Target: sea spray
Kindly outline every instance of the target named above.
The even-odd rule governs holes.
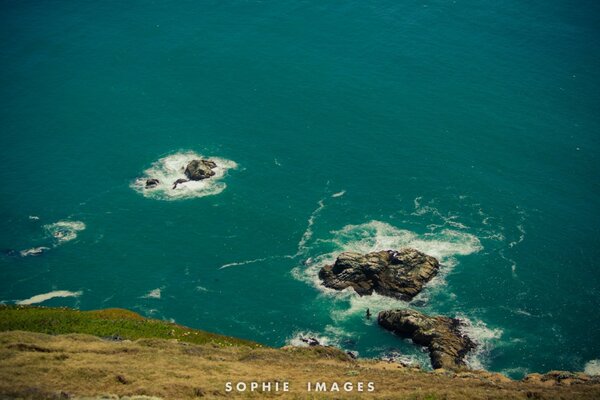
[[[191,151],[183,151],[159,159],[143,172],[143,176],[138,178],[131,183],[130,187],[145,197],[160,200],[175,200],[197,198],[221,193],[227,186],[222,180],[227,174],[231,170],[237,169],[238,165],[233,161],[218,157],[207,157]],[[213,169],[215,175],[209,178],[197,181],[188,181],[177,185],[175,189],[173,187],[175,181],[182,178],[186,178],[184,172],[186,167],[191,161],[196,159],[210,159],[216,163],[216,168]],[[146,181],[149,179],[157,179],[158,183],[154,187],[146,188]]]

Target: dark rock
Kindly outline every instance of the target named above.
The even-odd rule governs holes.
[[[378,323],[384,328],[393,332],[402,337],[409,338],[415,343],[428,348],[433,369],[442,368],[452,370],[467,368],[464,359],[469,351],[475,348],[475,342],[459,331],[460,320],[441,316],[428,316],[413,310],[405,309],[401,310],[391,310],[379,312]]]
[[[172,188],[173,190],[176,189],[177,185],[183,183],[187,182],[190,180],[183,178],[179,178],[181,179],[177,179],[174,183]]]
[[[147,179],[145,184],[145,188],[152,188],[156,187],[159,183],[159,180],[154,178],[149,178],[151,179]]]
[[[319,341],[315,338],[311,337],[307,338],[301,337],[300,340],[305,343],[306,343],[310,346],[319,346],[321,345]]]
[[[127,378],[122,375],[116,375],[116,377],[115,377],[118,382],[122,384],[129,384],[130,382]]]
[[[184,172],[188,179],[193,180],[202,180],[210,177],[215,175],[215,172],[211,170],[218,166],[213,161],[201,159],[202,160],[192,160],[187,166]]]
[[[110,336],[106,336],[102,337],[102,339],[110,341],[114,341],[119,342],[124,340],[125,339],[118,334],[114,334]]]
[[[421,291],[424,285],[436,275],[439,269],[439,263],[435,258],[411,248],[406,248],[399,251],[388,250],[369,253],[365,255],[359,253],[349,252],[341,253],[334,264],[323,267],[319,272],[319,276],[324,286],[338,290],[342,290],[351,286],[359,295],[370,295],[374,292],[384,295],[404,300],[410,300]]]

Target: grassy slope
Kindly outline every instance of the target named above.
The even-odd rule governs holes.
[[[0,332],[0,346],[0,398],[19,398],[44,399],[108,395],[122,396],[145,395],[173,399],[233,397],[312,398],[447,399],[515,399],[538,398],[583,399],[600,398],[600,385],[559,385],[517,382],[497,374],[482,372],[465,372],[456,374],[442,371],[431,373],[373,360],[351,360],[340,350],[322,347],[273,349],[245,341],[194,330],[161,321],[147,320],[134,313],[123,310],[110,310],[82,312],[66,309],[0,307]],[[234,394],[225,392],[225,381],[290,381],[291,392],[283,395],[274,393]],[[306,392],[306,383],[318,381],[329,382],[374,382],[377,390],[372,394],[344,393],[315,394]],[[97,338],[117,334],[123,337],[137,340],[114,341]],[[98,336],[85,335],[72,332],[81,332]],[[22,330],[36,331],[45,333],[26,332]]]
[[[93,311],[82,311],[65,308],[50,308],[26,306],[0,306],[0,331],[18,330],[45,333],[54,335],[58,334],[79,333],[105,337],[117,335],[125,339],[153,338],[170,339],[177,339],[181,341],[198,344],[214,343],[220,346],[239,346],[262,347],[258,343],[197,330],[164,321],[144,318],[138,314],[128,310],[120,309],[108,309]]]

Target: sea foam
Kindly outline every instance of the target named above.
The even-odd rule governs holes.
[[[481,320],[469,318],[465,315],[460,314],[456,316],[462,323],[460,327],[461,332],[470,338],[476,345],[476,347],[468,353],[465,361],[471,369],[480,370],[486,369],[487,361],[492,350],[500,339],[503,333],[502,329],[498,328],[491,328]]]
[[[600,360],[598,359],[594,359],[596,360],[591,360],[585,364],[584,371],[586,374],[591,375],[597,376],[600,375]]]
[[[131,183],[130,187],[147,198],[162,200],[172,200],[187,199],[219,194],[226,188],[226,184],[222,180],[226,175],[228,171],[237,168],[237,164],[233,161],[216,157],[209,157],[203,156],[192,151],[180,152],[161,158],[153,163],[150,168],[145,170],[142,177],[138,178]],[[217,167],[213,169],[215,175],[209,178],[198,181],[190,181],[183,183],[177,185],[176,189],[173,189],[173,185],[176,180],[182,178],[186,178],[184,171],[189,162],[195,159],[210,159],[216,163]],[[152,188],[145,189],[146,180],[150,178],[154,178],[159,180],[159,184]]]
[[[23,305],[28,305],[40,303],[44,302],[53,298],[62,297],[78,297],[82,295],[81,291],[74,292],[63,290],[54,291],[47,293],[36,295],[28,299],[22,300],[17,301],[16,304]]]
[[[475,236],[466,232],[445,229],[439,232],[429,233],[420,235],[411,231],[398,228],[387,223],[375,220],[358,225],[348,225],[337,231],[332,231],[332,238],[319,240],[319,243],[325,245],[329,248],[328,252],[314,257],[308,265],[296,267],[292,272],[293,276],[300,280],[310,283],[320,289],[325,291],[318,278],[318,272],[323,266],[334,262],[339,253],[349,251],[361,253],[366,253],[383,250],[395,250],[407,247],[411,247],[437,258],[443,265],[441,272],[442,274],[457,264],[456,256],[463,256],[478,252],[483,248],[479,239]],[[303,241],[304,246],[307,241]]]
[[[51,224],[45,225],[44,224],[44,228],[53,239],[59,244],[73,240],[76,238],[79,232],[85,230],[86,227],[84,223],[80,221],[62,220]]]

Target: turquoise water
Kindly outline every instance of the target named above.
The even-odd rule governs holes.
[[[343,250],[365,251],[411,245],[443,259],[444,272],[410,305],[424,312],[462,316],[470,325],[468,332],[481,344],[469,363],[518,377],[528,372],[562,369],[591,371],[600,355],[600,276],[596,262],[600,256],[599,118],[600,82],[599,4],[591,1],[499,2],[487,1],[353,1],[349,2],[271,1],[129,2],[5,1],[0,6],[0,136],[0,248],[0,300],[10,303],[61,290],[71,297],[54,297],[36,304],[85,308],[126,307],[151,317],[280,346],[308,333],[369,358],[396,352],[426,364],[428,355],[365,320],[363,312],[408,305],[376,296],[364,298],[321,290],[315,280],[317,268]],[[134,184],[159,159],[176,160],[188,151],[233,162],[214,187],[179,198],[143,196]],[[17,252],[39,246],[50,248],[40,256],[19,256]],[[72,230],[77,220],[86,229]],[[58,230],[67,236],[52,238]]]

